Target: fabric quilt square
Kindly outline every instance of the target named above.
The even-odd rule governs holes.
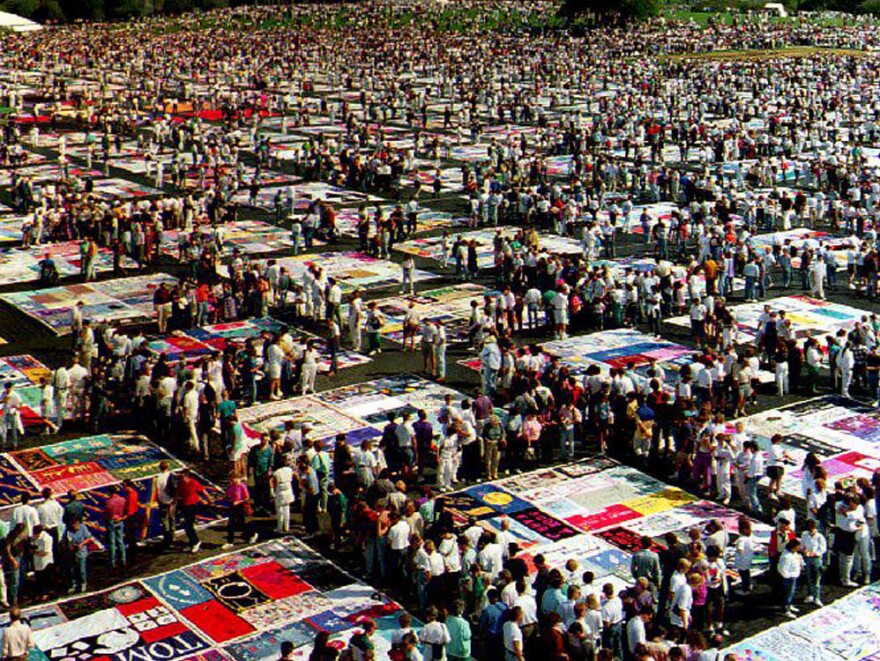
[[[239,617],[232,611],[217,600],[212,600],[186,608],[180,612],[185,618],[214,641],[220,643],[226,642],[252,633],[254,629],[249,623]]]
[[[242,576],[265,595],[274,600],[297,595],[312,589],[310,585],[275,561],[265,563],[240,570]]]

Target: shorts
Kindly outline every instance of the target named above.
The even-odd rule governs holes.
[[[783,467],[779,466],[767,466],[766,471],[767,477],[774,481],[781,479],[784,473]]]

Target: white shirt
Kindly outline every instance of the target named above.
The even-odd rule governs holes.
[[[44,501],[36,507],[40,523],[45,530],[61,528],[64,509],[53,497]]]
[[[679,611],[689,612],[693,603],[693,596],[691,586],[685,582],[680,585],[675,591],[671,606],[671,613],[670,622],[674,625],[680,627],[684,627],[685,623]]]
[[[478,560],[483,570],[490,574],[493,580],[503,568],[503,562],[502,551],[500,545],[496,543],[492,543],[486,545],[478,555]]]
[[[517,641],[522,652],[523,636],[520,627],[514,621],[508,621],[503,626],[503,643],[505,650],[505,659],[516,659],[514,652]]]
[[[402,551],[408,548],[410,533],[411,533],[409,523],[402,519],[389,528],[388,535],[390,545],[392,550],[397,551]]]
[[[10,520],[13,528],[19,524],[24,524],[27,536],[32,538],[33,534],[33,528],[40,523],[39,516],[36,508],[29,504],[21,504],[13,510]]]
[[[796,578],[800,576],[803,565],[803,557],[798,553],[794,553],[786,550],[781,553],[778,565],[778,572],[782,578]]]
[[[624,620],[622,600],[616,596],[609,599],[605,599],[601,606],[601,613],[603,622],[610,622],[612,625],[620,623]]]
[[[53,551],[53,543],[52,538],[44,529],[35,540],[36,548],[36,552],[34,555],[34,567],[36,571],[41,571],[54,562]]]
[[[827,542],[824,536],[817,531],[815,535],[805,531],[801,537],[801,541],[802,551],[805,557],[822,557],[827,551]]]

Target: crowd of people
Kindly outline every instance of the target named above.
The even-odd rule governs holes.
[[[755,519],[770,524],[769,570],[761,579],[786,618],[804,604],[822,606],[825,574],[844,589],[873,580],[880,476],[852,484],[833,481],[817,456],[807,456],[798,502],[779,491],[789,460],[775,439],[766,455],[739,419],[762,406],[763,395],[813,394],[820,388],[877,404],[880,398],[880,322],[874,313],[832,338],[799,338],[786,314],[767,302],[754,342],[742,337],[734,305],[792,293],[877,299],[880,210],[874,68],[863,52],[877,43],[877,27],[866,20],[833,27],[810,22],[718,21],[704,28],[662,21],[590,31],[585,38],[556,30],[497,30],[490,39],[479,24],[444,32],[437,9],[411,6],[406,20],[369,2],[333,10],[348,18],[344,30],[324,22],[325,6],[249,7],[209,14],[217,25],[203,29],[193,17],[147,19],[113,29],[89,24],[5,37],[1,62],[14,73],[0,82],[0,99],[20,121],[4,124],[0,160],[11,169],[8,201],[22,216],[22,247],[40,252],[40,281],[57,284],[52,243],[80,241],[83,281],[94,280],[98,250],[111,249],[116,276],[130,257],[140,269],[159,269],[173,259],[185,270],[178,286],[157,286],[153,302],[159,336],[215,323],[277,315],[293,322],[194,361],[176,361],[150,348],[147,334],[72,311],[71,355],[41,383],[40,412],[49,433],[81,426],[97,433],[128,414],[154,440],[195,461],[225,461],[226,545],[299,530],[360,562],[367,581],[400,591],[425,624],[418,629],[405,614],[392,638],[396,660],[557,659],[724,661],[732,615],[757,600]],[[364,253],[391,260],[394,244],[417,235],[421,211],[450,203],[468,228],[493,228],[493,290],[472,304],[463,335],[411,307],[403,324],[403,348],[421,352],[426,377],[446,381],[448,345],[465,340],[479,362],[479,388],[438,408],[390,415],[379,440],[352,447],[341,433],[331,453],[301,425],[257,436],[238,419],[240,407],[314,392],[322,360],[335,375],[339,350],[381,354],[383,313],[367,291],[348,295],[317,261],[295,277],[283,266],[227,247],[224,225],[257,208],[274,170],[391,202],[359,205],[353,240]],[[496,527],[454,517],[444,495],[464,485],[587,455],[618,458],[743,513],[733,531],[719,519],[662,540],[641,539],[626,590],[617,590],[571,562],[553,568],[539,555],[531,568],[503,518]],[[0,530],[4,604],[53,596],[45,585],[85,592],[90,552],[103,547],[114,569],[146,549],[145,508],[132,484],[122,483],[102,506],[102,535],[93,535],[79,495],[45,493],[36,507],[24,496]],[[578,371],[544,350],[540,343],[588,330],[637,327],[658,336],[669,316],[688,317],[695,352],[673,373],[659,364]],[[302,197],[287,184],[278,186],[267,212],[290,232],[291,253],[348,240],[337,226],[337,204]],[[202,550],[194,518],[213,498],[195,476],[163,468],[155,483],[163,528],[161,550],[171,549],[179,521],[190,553]],[[449,227],[443,231],[441,271],[462,281],[485,280],[476,241]],[[157,191],[144,199],[113,199],[94,187],[132,155],[144,163],[138,175]],[[709,51],[792,47],[841,49],[794,59],[683,57]],[[16,388],[3,389],[2,441],[16,449],[24,432]],[[376,622],[367,621],[341,656],[373,659]],[[503,14],[549,16],[550,3],[493,2]],[[42,158],[58,169],[51,183],[18,171]],[[412,257],[400,260],[402,294],[415,294]],[[311,658],[326,661],[337,651],[320,635]],[[546,248],[548,234],[570,239],[567,255]],[[21,92],[19,70],[37,94]],[[235,20],[255,29],[228,29]]]

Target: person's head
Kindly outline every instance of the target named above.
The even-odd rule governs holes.
[[[586,603],[587,607],[591,610],[600,610],[600,603],[598,595],[595,593],[591,593],[587,596]]]
[[[785,546],[786,551],[791,553],[795,553],[799,551],[801,544],[800,540],[796,538],[789,541]]]
[[[818,529],[816,520],[812,519],[808,519],[805,525],[805,529],[808,533],[812,534],[816,533]]]
[[[425,612],[425,616],[426,622],[432,622],[437,620],[439,615],[437,608],[434,606],[429,606]]]
[[[522,621],[523,615],[522,608],[519,606],[515,606],[510,610],[509,619],[517,624]]]
[[[376,630],[377,626],[376,622],[372,619],[367,619],[362,622],[362,628],[365,634],[369,636],[373,634]]]
[[[13,622],[19,621],[21,618],[21,611],[18,606],[14,606],[10,609],[9,614],[10,620]]]
[[[613,584],[607,583],[603,585],[602,591],[604,596],[608,599],[613,598],[615,593]]]

